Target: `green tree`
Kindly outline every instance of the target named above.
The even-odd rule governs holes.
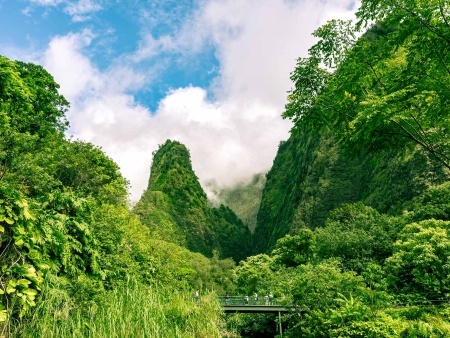
[[[260,254],[258,255],[249,257],[245,260],[241,261],[238,266],[234,269],[235,281],[237,287],[237,291],[246,294],[252,294],[256,292],[261,295],[264,293],[269,291],[269,287],[274,275],[272,269],[273,259],[269,256],[265,254]]]
[[[289,118],[297,125],[311,118],[314,120],[321,116],[315,113],[318,98],[323,91],[327,83],[329,77],[329,73],[323,69],[319,67],[320,59],[313,57],[308,58],[298,58],[295,71],[291,73],[291,79],[295,87],[289,91],[288,102],[285,111],[282,116],[285,118]]]
[[[274,250],[272,251],[272,255],[275,264],[280,264],[289,267],[293,267],[310,262],[313,258],[314,254],[316,237],[314,233],[310,229],[302,228],[297,235],[293,236],[288,235],[278,240]]]
[[[33,192],[37,183],[40,179],[46,183],[51,181],[49,174],[41,168],[49,161],[55,142],[63,140],[63,132],[67,126],[64,114],[68,106],[67,101],[56,91],[59,87],[54,81],[51,75],[39,66],[12,61],[0,56],[0,76],[1,80],[0,101],[0,148],[0,179],[19,185],[24,192]]]
[[[359,19],[357,29],[366,28],[369,24],[376,23],[354,44],[352,39],[346,40],[342,38],[350,29],[348,23],[331,23],[315,32],[321,39],[317,45],[311,48],[311,58],[329,64],[338,62],[337,69],[323,88],[321,80],[314,85],[322,88],[319,96],[307,94],[314,99],[315,105],[307,114],[288,103],[285,116],[294,120],[298,126],[315,127],[326,125],[338,131],[339,140],[351,150],[371,149],[376,150],[394,147],[402,148],[412,144],[418,145],[427,151],[432,158],[436,159],[448,168],[450,167],[449,136],[449,89],[447,85],[450,75],[449,41],[450,31],[447,18],[447,5],[438,0],[428,1],[390,1],[364,0],[357,14]],[[308,76],[309,70],[300,65],[294,72],[300,78]],[[295,83],[296,87],[309,86],[303,82],[299,84]]]
[[[325,324],[333,310],[338,309],[342,303],[338,300],[344,296],[348,298],[353,297],[362,297],[367,290],[362,278],[353,272],[343,272],[339,267],[337,261],[325,261],[318,264],[311,264],[301,265],[295,268],[286,269],[278,274],[279,279],[274,282],[276,288],[275,292],[280,298],[284,298],[284,302],[293,307],[293,311],[289,318],[292,318],[293,324],[287,332],[287,335],[294,337],[300,335],[314,337],[329,337],[328,333],[325,329]]]
[[[362,303],[361,300],[352,296],[346,297],[342,295],[342,296],[336,300],[341,303],[340,307],[331,311],[329,318],[325,323],[325,326],[328,330],[329,337],[348,337],[361,338],[368,337],[372,338],[385,337],[385,338],[397,336],[399,333],[398,327],[402,327],[396,322],[397,330],[392,325],[393,319],[384,314],[375,315],[368,306]]]
[[[409,293],[419,295],[428,300],[446,300],[450,289],[448,278],[450,274],[450,241],[449,236],[450,222],[446,221],[441,221],[433,219],[409,224],[399,233],[399,240],[395,243],[393,256],[387,259],[387,270],[390,275],[390,279],[393,287],[400,292],[407,294]]]
[[[432,186],[414,199],[410,206],[406,207],[409,211],[407,216],[412,220],[416,222],[429,219],[435,219],[449,221],[450,219],[450,181],[437,186]]]
[[[74,141],[70,142],[63,142],[60,146],[53,150],[52,154],[55,159],[55,163],[52,163],[53,175],[54,179],[65,187],[69,187],[83,196],[90,196],[114,204],[122,204],[126,203],[127,197],[127,182],[120,173],[118,165],[99,148],[90,143],[79,141]]]
[[[339,258],[346,269],[353,270],[359,272],[363,271],[368,264],[373,263],[382,264],[386,258],[392,255],[393,245],[397,237],[397,234],[404,225],[404,220],[379,214],[376,210],[361,203],[354,204],[346,204],[332,211],[324,227],[315,229],[316,245],[316,254],[319,259],[335,258]]]

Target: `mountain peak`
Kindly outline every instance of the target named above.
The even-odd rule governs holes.
[[[198,180],[192,168],[189,151],[184,145],[177,141],[168,140],[153,153],[154,157],[151,167],[151,173],[147,189],[136,206],[135,211],[140,217],[142,222],[154,231],[155,235],[165,240],[172,241],[185,246],[192,251],[203,253],[207,256],[211,256],[216,249],[222,258],[231,257],[236,260],[244,259],[250,253],[251,247],[251,234],[239,218],[229,209],[222,206],[218,208],[212,208],[208,205],[207,197]]]

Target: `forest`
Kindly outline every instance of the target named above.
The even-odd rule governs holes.
[[[188,149],[177,140],[168,140],[153,153],[148,185],[137,205],[131,206],[128,197],[128,183],[113,160],[94,144],[66,137],[69,102],[58,92],[59,86],[42,66],[0,57],[0,337],[280,337],[273,315],[224,314],[216,296],[273,293],[277,301],[291,310],[281,318],[284,337],[450,337],[450,3],[446,0],[362,0],[355,21],[332,20],[313,32],[318,41],[309,50],[309,57],[299,58],[291,75],[292,85],[282,117],[293,121],[290,139],[281,142],[272,167],[263,179],[259,173],[250,182],[217,192],[218,201],[209,201],[193,170]],[[193,297],[197,289],[202,297]]]

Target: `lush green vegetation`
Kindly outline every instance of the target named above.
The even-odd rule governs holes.
[[[67,283],[61,285],[61,281],[49,280],[43,291],[44,296],[35,310],[33,316],[28,319],[25,324],[16,328],[13,334],[22,337],[136,337],[221,337],[226,333],[224,329],[225,325],[218,303],[214,301],[215,295],[205,295],[198,301],[184,293],[164,287],[149,287],[145,288],[134,280],[130,280],[114,289],[103,292],[84,304],[82,308],[76,305],[73,298],[69,296]]]
[[[399,213],[403,208],[403,204],[427,189],[431,185],[438,185],[448,180],[448,124],[449,90],[447,84],[449,77],[448,67],[449,61],[446,16],[447,7],[438,1],[404,1],[398,2],[364,1],[358,14],[359,22],[355,25],[334,19],[314,33],[320,41],[310,49],[310,58],[299,59],[291,78],[295,86],[289,95],[284,116],[296,122],[291,138],[281,146],[273,167],[269,173],[261,204],[255,236],[255,246],[258,253],[273,249],[276,240],[291,231],[292,225],[314,227],[323,225],[330,211],[341,204],[361,201],[383,213]],[[371,22],[377,22],[364,33],[363,29]],[[353,39],[359,29],[363,35],[358,39]],[[327,65],[328,70],[320,68],[320,64]]]
[[[450,199],[448,151],[449,147],[450,53],[449,3],[440,1],[391,1],[363,0],[357,14],[359,21],[355,24],[334,19],[313,33],[320,39],[310,50],[310,57],[298,60],[297,66],[291,76],[294,86],[289,96],[284,117],[292,119],[295,125],[290,139],[281,145],[263,192],[254,241],[257,255],[240,262],[235,271],[238,290],[245,292],[257,290],[260,294],[270,290],[285,303],[295,306],[292,313],[284,318],[286,337],[450,337],[448,276]],[[250,319],[245,316],[233,321],[249,337]]]
[[[450,47],[449,3],[438,0],[362,1],[357,24],[334,20],[314,32],[319,41],[310,50],[310,57],[298,60],[284,117],[292,119],[295,125],[289,140],[281,144],[260,199],[257,188],[261,178],[218,194],[224,201],[247,206],[240,211],[251,219],[252,208],[261,201],[253,241],[249,230],[228,206],[211,207],[191,167],[189,152],[180,142],[167,140],[154,154],[148,188],[132,212],[127,205],[127,183],[116,164],[94,145],[63,137],[68,124],[64,116],[68,105],[50,74],[40,67],[0,57],[0,336],[23,337],[139,337],[238,337],[269,337],[276,334],[273,316],[234,315],[224,318],[215,294],[247,294],[272,292],[278,300],[293,310],[282,318],[285,337],[450,337],[450,163],[449,159]],[[200,290],[201,299],[194,299],[193,290]]]
[[[400,216],[381,214],[374,209],[361,203],[345,204],[331,212],[324,226],[313,229],[302,228],[294,235],[288,235],[280,239],[270,254],[259,254],[242,261],[234,271],[238,290],[243,293],[256,292],[262,294],[271,290],[277,299],[294,308],[292,313],[284,317],[285,337],[445,337],[450,335],[449,309],[448,304],[449,287],[448,283],[449,229],[448,213],[444,212],[450,204],[449,184],[445,183],[415,198],[408,209]],[[252,317],[240,316],[232,321],[244,334],[251,326]],[[424,199],[429,201],[430,195],[447,196],[436,203],[423,204]],[[257,334],[251,330],[244,335],[250,337]],[[272,327],[273,322],[267,322],[266,330]]]
[[[12,61],[4,57],[0,58],[0,336],[23,337],[111,337],[115,336],[190,337],[218,337],[229,334],[224,330],[224,321],[215,297],[209,294],[209,290],[223,293],[225,289],[231,290],[231,270],[235,264],[231,259],[221,260],[216,253],[209,258],[155,236],[127,207],[127,183],[119,172],[119,167],[98,148],[89,143],[65,139],[64,134],[67,124],[64,115],[69,103],[58,93],[58,86],[50,75],[40,66]],[[202,295],[200,302],[194,302],[192,296],[195,289],[199,289]],[[237,217],[223,209],[220,214],[232,219]]]

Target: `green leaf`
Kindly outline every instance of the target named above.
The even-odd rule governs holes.
[[[11,286],[8,286],[6,290],[6,293],[10,294],[16,291],[16,288]]]
[[[30,220],[35,220],[35,217],[30,214],[28,210],[28,208],[25,208],[23,211],[23,212],[25,219]]]
[[[23,246],[24,244],[24,242],[22,238],[20,237],[15,237],[15,245],[19,247]]]
[[[20,235],[25,235],[26,233],[25,229],[21,226],[19,227],[17,227],[16,230]]]
[[[26,279],[19,279],[17,282],[17,286],[23,288],[28,288],[28,285],[32,282]],[[23,290],[22,292],[24,292]]]
[[[26,270],[24,274],[22,275],[25,277],[33,278],[38,277],[36,273],[36,269],[32,266],[29,266]]]
[[[7,320],[7,311],[2,309],[1,308],[0,306],[0,322],[6,322]]]
[[[17,200],[16,199],[15,204],[21,208],[25,208],[23,207],[27,206],[27,202],[24,200]]]
[[[34,299],[34,297],[38,294],[37,290],[29,288],[22,290],[22,293],[28,296],[29,299]]]

